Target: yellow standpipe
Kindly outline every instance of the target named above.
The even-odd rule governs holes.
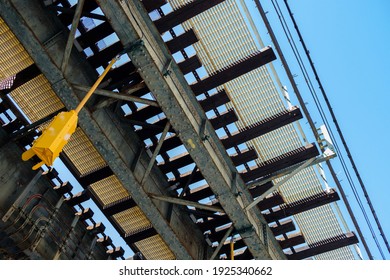
[[[22,154],[22,160],[26,161],[30,159],[35,155],[41,159],[42,161],[32,167],[33,171],[39,168],[44,164],[48,166],[52,166],[56,158],[57,158],[64,147],[68,142],[71,136],[76,130],[78,119],[78,114],[92,95],[103,79],[112,67],[114,63],[121,57],[119,55],[112,59],[112,60],[82,100],[75,110],[71,110],[67,112],[62,112],[55,116],[52,121],[37,139],[33,143],[32,147]]]
[[[234,260],[234,239],[232,236],[230,243],[230,259],[233,260]]]

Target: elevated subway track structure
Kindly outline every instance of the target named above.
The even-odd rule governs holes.
[[[1,108],[3,129],[8,135],[8,140],[18,144],[21,153],[40,133],[47,122],[58,112],[75,108],[104,67],[119,53],[126,49],[128,58],[108,73],[101,86],[79,115],[79,126],[60,156],[61,160],[85,190],[79,195],[69,195],[79,203],[92,199],[129,246],[133,252],[145,259],[205,259],[231,257],[232,252],[235,259],[302,259],[341,249],[359,241],[353,233],[335,233],[314,241],[302,231],[296,221],[296,215],[317,209],[340,199],[335,190],[321,190],[287,201],[284,193],[277,189],[277,176],[292,176],[294,170],[306,167],[322,157],[316,143],[304,143],[268,158],[259,155],[257,139],[289,126],[304,117],[298,107],[271,111],[255,121],[245,119],[227,84],[254,74],[277,58],[271,47],[250,51],[213,70],[199,50],[199,45],[207,49],[196,25],[189,27],[186,22],[220,7],[232,6],[232,1],[188,1],[179,5],[172,3],[173,11],[165,14],[162,8],[167,1],[42,1],[7,1],[0,2],[1,30],[1,79],[15,76],[12,86],[1,91]],[[57,250],[52,255],[42,254],[40,258],[83,258],[76,254],[66,255]],[[123,257],[123,249],[112,246],[105,257]],[[19,250],[15,244],[7,247],[8,252]],[[66,188],[66,182],[58,182],[56,189]],[[187,24],[180,34],[176,31],[181,24]],[[189,55],[187,51],[192,45],[197,51]],[[230,239],[234,242],[235,252],[230,251]],[[262,200],[248,208],[258,196]],[[193,75],[193,81],[188,82],[187,75]],[[36,254],[28,253],[29,258],[37,258]],[[208,73],[201,77],[200,68]],[[179,52],[182,61],[176,60]]]

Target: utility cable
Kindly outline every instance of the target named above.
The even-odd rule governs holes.
[[[317,129],[308,111],[304,101],[294,80],[293,76],[278,42],[269,22],[265,12],[259,0],[254,0],[257,8],[262,18],[277,52],[281,60],[289,80],[291,84],[304,113],[308,121],[308,123],[312,131],[317,138],[319,137]],[[342,196],[348,211],[365,248],[371,260],[372,257],[369,249],[355,217],[350,206],[345,194],[337,178],[332,166],[328,160],[327,164],[336,183],[340,191],[341,196]]]
[[[335,139],[332,131],[325,114],[315,90],[310,78],[298,49],[296,45],[293,37],[290,31],[287,23],[284,17],[277,0],[275,5],[274,0],[272,0],[273,7],[277,13],[285,34],[293,51],[295,57],[300,67],[301,71],[304,75],[306,83],[316,104],[317,109],[320,113],[322,119],[330,129],[329,133],[333,139]],[[362,202],[358,193],[356,187],[345,162],[341,152],[336,141],[334,140],[334,146],[337,151],[341,163],[345,174],[360,208],[362,212],[368,226],[372,234],[374,240],[383,258],[385,259],[383,253],[372,226]]]
[[[327,95],[322,84],[309,52],[303,39],[292,12],[290,8],[287,0],[284,0],[287,10],[296,30],[301,43],[304,50],[308,59],[313,72],[317,81],[323,97],[325,101],[332,118],[344,147],[348,157],[350,161],[356,176],[359,182],[370,209],[377,225],[385,244],[387,248],[388,252],[390,252],[390,247],[377,215],[366,189],[365,185],[361,177],[350,151],[335,115]]]
[[[304,76],[305,81],[314,100],[321,117],[324,122],[330,130],[329,132],[331,136],[331,138],[335,139],[333,132],[325,114],[311,80],[298,49],[291,32],[286,21],[282,11],[277,1],[271,0],[274,8],[279,18],[281,25],[291,47],[293,51],[295,57]],[[350,185],[352,189],[354,195],[362,212],[368,226],[372,234],[374,240],[383,258],[385,258],[375,233],[359,195],[356,189],[355,183],[353,181],[344,159],[336,141],[333,140],[335,149],[336,149],[345,174]]]

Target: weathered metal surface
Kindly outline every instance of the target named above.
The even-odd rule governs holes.
[[[178,9],[155,21],[155,24],[159,32],[161,33],[165,32],[181,23],[182,23],[191,18],[207,10],[220,3],[224,2],[224,0],[195,0],[185,5],[184,5]]]
[[[320,206],[329,203],[330,203],[341,199],[335,190],[331,189],[329,192],[325,192],[325,191],[307,198],[303,200],[297,201],[293,203],[282,205],[280,209],[264,215],[265,219],[270,223],[271,222],[291,216]]]
[[[255,138],[293,122],[302,118],[303,116],[298,108],[294,107],[289,111],[285,111],[270,117],[264,120],[260,121],[242,129],[236,134],[225,138],[221,140],[223,144],[227,149]]]
[[[315,145],[310,144],[292,151],[281,155],[276,158],[262,162],[259,166],[254,169],[250,171],[245,173],[241,173],[242,178],[246,182],[260,178],[264,176],[285,168],[292,166],[298,163],[317,156],[318,155],[318,151]]]
[[[267,248],[263,246],[262,221],[260,213],[253,211],[246,213],[242,210],[243,206],[249,202],[251,196],[244,189],[244,184],[239,178],[234,184],[235,168],[229,159],[217,136],[209,126],[203,111],[192,93],[183,76],[178,72],[178,68],[172,63],[169,75],[164,75],[166,67],[172,59],[167,49],[162,43],[160,35],[150,27],[152,23],[138,2],[128,2],[122,5],[119,1],[98,1],[101,7],[124,46],[134,46],[133,50],[128,53],[133,63],[137,67],[147,86],[151,90],[176,132],[180,132],[179,136],[212,189],[219,199],[222,206],[244,238],[249,249],[257,259],[267,259],[271,258]],[[200,134],[201,124],[206,121],[205,133],[210,135],[209,140],[204,142]],[[282,251],[277,252],[276,246],[273,250],[274,258],[284,258]],[[236,193],[241,190],[245,194],[241,197],[237,197]],[[143,44],[133,44],[142,38]]]
[[[158,8],[167,3],[167,1],[165,0],[142,0],[142,2],[147,12],[150,12]]]
[[[182,61],[178,62],[178,66],[184,75],[196,70],[196,69],[201,67],[202,66],[200,61],[199,58],[195,55],[192,56]]]
[[[314,244],[310,244],[310,246],[302,248],[295,253],[286,255],[289,260],[300,260],[314,256],[323,253],[327,252],[346,246],[358,243],[358,239],[352,231],[351,233],[344,234],[327,239]]]
[[[61,73],[59,67],[61,59],[60,55],[64,50],[66,39],[61,33],[62,27],[56,24],[57,20],[50,17],[54,15],[45,11],[39,3],[34,1],[27,3],[23,1],[2,1],[0,4],[1,16],[7,19],[7,23],[19,39],[27,48],[31,56],[46,77],[51,83],[54,90],[68,108],[75,108],[79,102],[80,97],[76,96],[72,89],[71,84],[91,84],[96,78],[96,72],[90,68],[73,52],[70,59],[67,73]],[[157,207],[145,193],[138,180],[131,171],[130,166],[133,150],[129,145],[124,137],[125,133],[117,121],[114,125],[115,117],[107,115],[107,111],[101,109],[92,116],[85,110],[81,110],[79,118],[79,124],[103,157],[108,163],[114,173],[123,183],[140,206],[158,232],[179,259],[199,258],[203,256],[204,242],[201,235],[196,236],[196,229],[192,229],[190,234],[184,234],[189,228],[188,223],[184,225],[184,220],[177,219],[174,224],[169,225],[166,221]],[[186,241],[191,236],[192,246]],[[151,186],[155,185],[157,181],[147,183]]]
[[[196,95],[198,95],[217,87],[240,76],[264,65],[276,59],[276,56],[273,51],[271,47],[265,47],[265,48],[245,58],[214,73],[200,81],[191,85],[191,88]]]
[[[198,39],[193,29],[188,30],[176,37],[166,42],[166,44],[168,48],[172,54],[184,49],[197,42],[199,40]]]

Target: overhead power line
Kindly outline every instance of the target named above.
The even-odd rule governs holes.
[[[316,91],[314,87],[299,50],[296,44],[287,22],[279,5],[277,0],[271,0],[273,6],[278,16],[284,32],[292,49],[294,55],[298,63],[300,69],[303,74],[305,81],[314,100],[317,108],[323,121],[329,129],[330,136],[333,139],[334,147],[336,150],[344,172],[351,187],[354,195],[362,212],[368,226],[379,251],[383,258],[385,258],[382,250],[371,223],[357,190],[354,182],[346,164],[341,150],[338,146],[336,139],[334,136],[333,131],[327,119],[325,112],[317,95]],[[342,191],[341,184],[337,181],[337,177],[334,173],[333,168],[327,163],[329,167],[331,173],[339,187],[340,191]],[[343,194],[345,202],[350,214],[353,213],[345,196]],[[364,246],[370,258],[373,259],[367,245]],[[350,216],[353,220],[356,227],[357,226],[357,222],[353,215]],[[364,238],[360,233],[360,229],[357,228],[361,237],[363,244],[365,244]]]
[[[319,87],[335,126],[351,164],[366,199],[375,221],[377,225],[388,251],[390,252],[390,247],[385,234],[381,225],[378,217],[368,194],[367,190],[356,165],[341,129],[333,110],[327,95],[318,74],[306,45],[303,39],[302,35],[296,22],[290,7],[287,0],[284,0],[289,15],[291,19],[307,58]],[[379,249],[383,258],[384,256],[379,244],[368,220],[368,218],[363,208],[363,213],[373,234],[375,242],[379,245]],[[359,198],[357,198],[360,205],[362,206]],[[354,190],[355,196],[357,195],[356,189]],[[347,170],[348,176],[350,176],[348,171]],[[352,180],[349,181],[352,182]]]

